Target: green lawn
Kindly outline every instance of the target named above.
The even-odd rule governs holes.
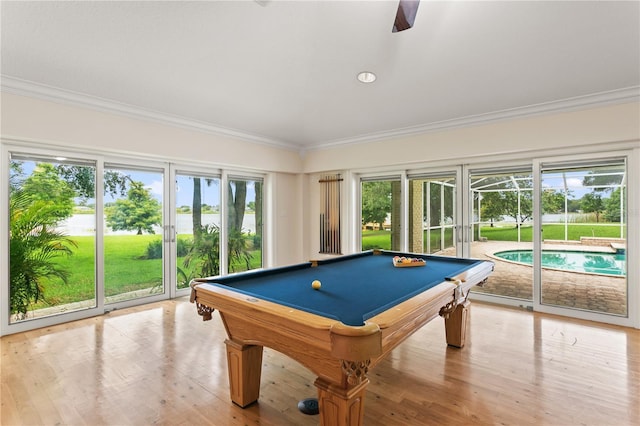
[[[620,238],[620,224],[570,224],[567,228],[567,239],[573,241],[579,241],[581,237],[597,237]],[[479,230],[481,236],[494,241],[518,241],[517,227],[512,226],[507,227],[483,227]],[[543,239],[548,240],[565,240],[565,228],[563,224],[547,224],[543,226]],[[529,242],[533,241],[533,226],[522,226],[520,232],[521,241]]]
[[[149,259],[145,258],[148,246],[150,242],[161,239],[162,235],[148,235],[127,235],[105,236],[104,240],[105,274],[105,295],[110,296],[162,285],[163,280],[162,259]],[[52,279],[44,282],[44,300],[35,305],[34,309],[92,299],[95,297],[95,250],[94,237],[86,236],[74,236],[70,238],[77,243],[77,247],[72,248],[73,252],[72,256],[56,258],[56,263],[71,273],[67,284],[58,279]],[[252,251],[251,269],[261,267],[261,250]],[[183,269],[182,264],[184,257],[179,257],[177,261],[179,266]],[[243,270],[240,266],[235,270]]]
[[[389,250],[391,246],[391,232],[382,230],[382,231],[377,230],[375,231],[362,231],[362,250],[379,249]],[[453,230],[450,228],[445,229],[444,242],[442,240],[442,235],[438,232],[434,232],[430,234],[431,241],[430,242],[431,252],[434,252],[452,245],[453,237]],[[427,233],[425,231],[425,242]],[[426,253],[426,243],[424,249]]]
[[[569,224],[567,229],[568,231],[568,240],[580,241],[580,237],[597,237],[620,238],[620,224]],[[501,227],[495,227],[483,226],[480,230],[480,235],[476,234],[476,240],[480,236],[492,241],[518,241],[518,231],[515,226]],[[391,246],[391,235],[390,231],[362,231],[362,246],[363,250],[377,248],[389,250]],[[547,224],[543,226],[543,238],[547,240],[565,240],[565,228],[563,224]],[[520,232],[520,241],[529,242],[533,240],[533,226],[522,226]],[[437,250],[440,246],[440,233],[430,233],[432,251]],[[447,229],[445,236],[444,247],[452,245],[452,233],[451,229]],[[425,240],[427,235],[425,231]]]
[[[124,236],[105,236],[104,243],[105,271],[105,295],[108,296],[151,287],[162,283],[162,259],[144,259],[147,246],[152,240],[161,239],[161,235],[126,235]],[[77,301],[93,299],[95,294],[95,238],[90,236],[74,236],[70,238],[77,243],[77,247],[72,248],[73,254],[69,256],[57,258],[57,262],[65,269],[71,273],[67,284],[57,278],[45,283],[44,294],[45,299],[43,303],[39,303],[36,307],[41,307],[69,303]]]

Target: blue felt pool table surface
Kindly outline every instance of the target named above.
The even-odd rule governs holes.
[[[249,272],[206,279],[206,283],[231,289],[258,298],[337,320],[347,325],[358,326],[368,319],[402,302],[443,282],[451,279],[483,261],[479,260],[415,254],[406,254],[388,251],[367,251],[358,254],[342,256],[317,262],[317,266],[311,262],[290,266]],[[409,267],[396,267],[393,263],[393,256],[410,256],[426,260],[425,266]],[[311,285],[314,280],[321,281],[321,288],[315,291]]]

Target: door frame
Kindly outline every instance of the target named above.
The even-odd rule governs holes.
[[[534,297],[533,311],[624,326],[637,326],[638,322],[640,299],[639,264],[632,265],[627,261],[627,316],[621,316],[566,307],[543,304],[541,300],[542,282],[541,253],[543,239],[541,218],[542,214],[541,201],[543,164],[549,164],[570,165],[573,161],[578,165],[585,162],[621,158],[625,158],[627,178],[627,236],[627,259],[634,258],[640,258],[640,236],[628,231],[632,229],[639,229],[638,216],[639,207],[640,177],[640,171],[638,167],[640,150],[611,151],[606,153],[596,153],[566,156],[540,157],[533,160],[534,195],[536,193],[534,204]],[[636,167],[630,166],[634,162]]]
[[[0,300],[5,301],[0,308],[0,335],[11,334],[91,317],[104,313],[103,246],[102,221],[98,220],[99,214],[95,213],[95,261],[94,265],[95,277],[95,292],[94,296],[95,306],[69,312],[63,312],[47,316],[11,323],[9,300],[10,296],[9,259],[9,235],[10,223],[8,214],[0,214],[0,239],[3,243],[5,250],[0,250],[3,254],[0,258],[0,271],[3,271],[0,288]],[[27,156],[31,155],[53,158],[63,156],[94,163],[96,176],[96,212],[103,209],[103,185],[102,180],[98,178],[103,172],[103,161],[101,156],[62,149],[49,149],[7,142],[2,144],[0,155],[1,169],[5,171],[0,178],[0,209],[5,212],[9,212],[9,168],[10,154],[15,153]]]
[[[168,280],[170,298],[174,298],[188,295],[191,292],[189,287],[181,289],[177,288],[177,212],[177,189],[176,179],[178,175],[196,175],[200,177],[209,177],[218,179],[220,188],[220,233],[221,231],[220,241],[221,245],[222,241],[223,224],[225,220],[222,209],[223,201],[223,181],[222,170],[212,167],[196,166],[184,163],[169,163],[169,183],[168,222],[165,226],[165,230],[164,239],[166,256],[165,265],[167,269],[166,276]],[[222,253],[222,246],[219,251]]]
[[[137,161],[117,156],[104,156],[101,165],[104,170],[105,164],[119,168],[129,168],[133,170],[148,171],[162,171],[163,184],[162,187],[162,223],[160,227],[163,231],[162,239],[163,243],[162,271],[163,279],[163,292],[145,297],[140,297],[118,302],[108,304],[104,303],[105,298],[104,291],[104,253],[102,252],[99,260],[102,264],[102,274],[98,277],[102,282],[102,292],[100,296],[104,305],[104,312],[109,312],[115,310],[159,301],[169,299],[171,296],[170,288],[168,288],[168,277],[170,277],[170,271],[167,259],[169,254],[168,247],[166,240],[167,235],[166,231],[171,219],[170,210],[170,198],[168,180],[170,177],[170,170],[168,162],[150,160]],[[101,183],[100,186],[101,198],[104,192]],[[100,212],[104,213],[104,206],[102,203]],[[105,235],[102,233],[101,238]],[[103,248],[103,244],[99,247]]]
[[[461,193],[464,213],[464,223],[461,225],[465,232],[463,242],[462,257],[471,257],[471,245],[473,242],[473,224],[474,220],[473,211],[473,199],[471,195],[471,176],[478,174],[495,174],[516,173],[519,171],[532,173],[532,167],[529,160],[515,160],[511,161],[503,161],[498,167],[495,162],[487,163],[482,163],[466,164],[462,166],[462,181],[464,185],[464,189]],[[510,306],[533,309],[532,300],[518,298],[495,294],[483,293],[470,291],[469,299]]]

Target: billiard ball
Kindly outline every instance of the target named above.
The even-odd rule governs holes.
[[[312,288],[316,290],[320,289],[321,285],[321,282],[318,280],[314,280],[312,283]]]

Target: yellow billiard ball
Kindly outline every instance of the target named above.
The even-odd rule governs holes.
[[[316,290],[320,289],[321,285],[321,282],[318,280],[314,280],[311,285],[312,285],[312,288]]]

